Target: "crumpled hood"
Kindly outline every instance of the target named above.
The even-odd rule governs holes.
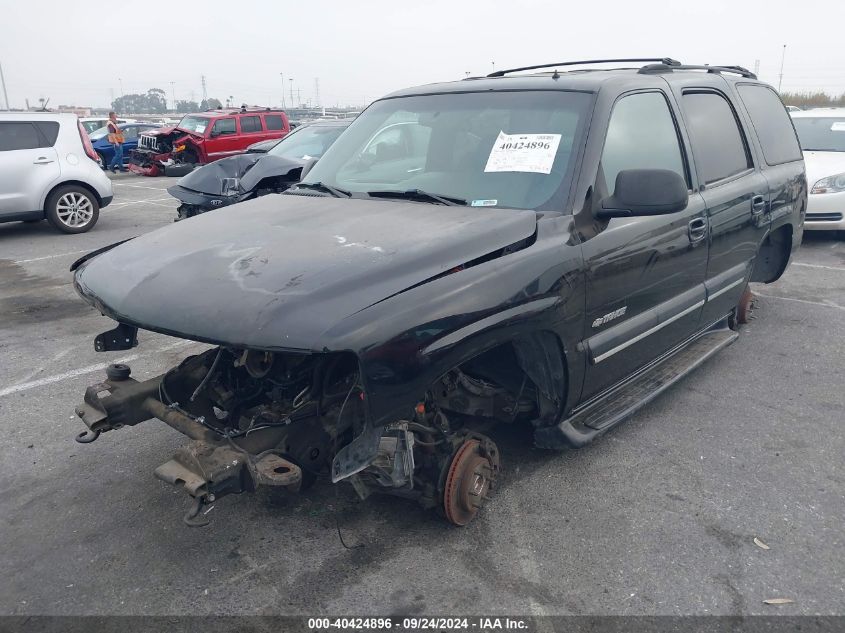
[[[168,226],[131,240],[85,262],[76,272],[74,281],[78,292],[109,317],[147,329],[201,341],[265,349],[308,349],[318,351],[331,344],[320,335],[348,316],[459,265],[531,236],[536,228],[536,214],[532,211],[443,206],[403,201],[346,199],[284,195],[269,195]]]
[[[808,188],[812,189],[813,185],[823,178],[843,173],[845,173],[845,152],[805,151],[804,154],[805,165],[807,174]]]
[[[241,154],[215,161],[196,169],[178,180],[176,185],[190,190],[215,196],[223,195],[223,179],[228,178],[239,178],[242,193],[249,191],[264,177],[286,175],[290,170],[303,167],[304,161],[292,160],[272,155],[262,154]]]
[[[170,127],[161,127],[149,130],[144,131],[141,135],[152,136],[166,135],[171,133],[177,129],[174,125]]]

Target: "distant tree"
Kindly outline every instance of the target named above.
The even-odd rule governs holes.
[[[112,103],[112,108],[117,112],[129,114],[156,114],[167,112],[165,92],[157,88],[151,88],[145,94],[133,93],[127,94],[115,99]]]
[[[838,107],[845,106],[845,93],[838,96],[829,95],[823,91],[816,91],[814,92],[806,91],[800,92],[782,92],[780,96],[786,105],[794,105],[802,108],[823,107]]]
[[[200,101],[200,109],[204,111],[206,110],[223,108],[221,103],[218,99],[212,98]]]
[[[176,111],[182,113],[189,113],[196,112],[200,111],[200,105],[195,101],[189,101],[181,100],[176,102]]]
[[[157,88],[150,88],[147,93],[147,106],[149,113],[165,113],[167,110],[167,105],[166,94],[164,90]]]

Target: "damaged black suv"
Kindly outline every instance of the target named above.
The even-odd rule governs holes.
[[[404,90],[372,103],[288,193],[264,197],[182,222],[87,256],[75,264],[75,286],[83,298],[119,324],[94,341],[101,352],[136,346],[139,328],[210,344],[156,378],[136,382],[127,366],[112,365],[105,380],[89,388],[77,412],[89,429],[76,438],[88,443],[104,432],[158,418],[192,439],[155,472],[160,479],[183,487],[194,500],[185,521],[198,525],[204,505],[228,493],[241,493],[266,484],[296,490],[321,476],[350,483],[361,496],[382,491],[440,509],[452,524],[465,525],[489,496],[503,462],[488,429],[498,424],[522,426],[542,448],[581,447],[600,435],[737,338],[736,328],[749,316],[749,281],[771,283],[781,276],[801,239],[808,190],[802,155],[789,117],[775,92],[742,67],[690,66],[667,59],[608,60],[629,67],[608,69],[599,62],[572,62],[501,71],[489,76]]]

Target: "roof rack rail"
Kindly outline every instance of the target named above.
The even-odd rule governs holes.
[[[585,65],[604,63],[627,63],[656,62],[668,66],[680,66],[681,62],[668,57],[662,58],[631,58],[609,59],[603,59],[576,61],[572,61],[550,64],[543,64],[503,70],[496,71],[487,75],[487,77],[501,77],[507,74],[516,72],[564,66]]]
[[[676,70],[705,70],[709,73],[718,74],[724,72],[738,74],[746,78],[757,79],[757,77],[754,73],[743,67],[736,65],[715,66],[711,65],[670,64],[659,63],[646,65],[639,69],[638,73],[643,74],[649,74],[667,72],[672,72]]]

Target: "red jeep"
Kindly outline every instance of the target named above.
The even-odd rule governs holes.
[[[130,153],[129,170],[147,176],[168,175],[180,175],[197,164],[204,164],[243,152],[250,145],[259,141],[282,138],[290,132],[290,124],[284,111],[257,107],[214,110],[184,116],[176,127],[157,128],[141,135],[139,139],[138,148]]]

